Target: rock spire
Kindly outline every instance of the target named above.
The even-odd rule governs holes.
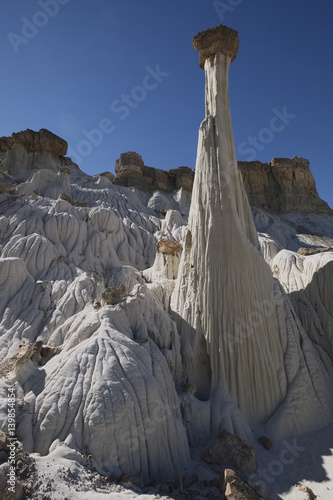
[[[249,424],[265,424],[272,435],[279,437],[305,431],[325,425],[331,417],[327,402],[329,398],[329,363],[323,364],[300,324],[286,296],[273,276],[260,251],[248,201],[237,165],[228,94],[228,75],[230,63],[235,59],[238,47],[238,33],[222,25],[198,34],[194,39],[194,47],[200,51],[200,64],[206,72],[206,116],[200,127],[195,177],[188,229],[177,281],[171,304],[181,335],[186,382],[196,387],[196,394],[192,401],[196,413],[205,417],[192,420],[193,442],[207,438],[207,407],[210,408],[209,427],[214,436],[223,428],[249,439],[251,434]]]

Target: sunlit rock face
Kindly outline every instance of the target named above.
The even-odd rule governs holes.
[[[185,166],[166,171],[151,167],[145,165],[141,156],[134,152],[128,152],[120,155],[120,158],[116,161],[115,170],[116,176],[113,181],[115,184],[135,188],[148,192],[152,192],[157,190],[168,191],[173,191],[181,189],[190,192],[192,191],[194,175],[194,171]]]
[[[257,161],[251,162],[238,162],[238,166],[242,174],[244,184],[251,206],[278,211],[295,212],[333,213],[326,202],[320,199],[316,188],[316,184],[310,169],[310,164],[308,160],[298,157],[293,157],[292,159],[284,158],[273,158],[271,162],[267,163],[262,163]]]
[[[329,383],[332,374],[329,359],[320,357],[302,327],[287,297],[275,280],[261,253],[248,201],[237,165],[229,104],[228,85],[229,64],[236,56],[236,32],[223,27],[196,35],[193,45],[201,51],[200,60],[206,72],[206,117],[200,127],[195,178],[187,233],[175,291],[172,297],[172,308],[181,334],[183,361],[187,371],[188,383],[195,385],[197,401],[193,401],[193,405],[210,407],[211,432],[216,433],[223,427],[242,436],[250,436],[249,424],[265,423],[272,435],[279,436],[306,431],[326,424],[331,418]],[[318,416],[318,406],[322,410]]]
[[[238,50],[238,33],[222,26],[200,34],[194,41],[206,73],[206,116],[200,128],[196,173],[189,219],[193,171],[184,167],[165,172],[147,167],[137,153],[124,153],[118,162],[117,176],[134,189],[120,186],[109,172],[91,178],[65,156],[67,143],[44,129],[37,132],[28,130],[0,140],[0,429],[7,430],[7,385],[15,384],[17,399],[17,436],[27,451],[46,455],[66,450],[82,462],[87,457],[99,472],[119,478],[122,473],[153,479],[172,480],[189,464],[191,446],[200,443],[205,450],[223,428],[252,442],[256,423],[265,425],[270,439],[300,433],[326,424],[331,419],[332,343],[332,251],[297,254],[298,247],[333,247],[331,214],[321,213],[271,213],[255,207],[252,215],[235,155],[228,96],[228,69]]]
[[[274,158],[269,162],[264,163],[259,161],[237,161],[238,167],[242,175],[242,179],[249,202],[252,208],[273,211],[277,213],[292,212],[327,214],[333,215],[333,210],[319,197],[313,175],[310,169],[309,160],[299,157],[290,158]],[[114,183],[128,187],[136,188],[142,191],[170,191],[182,188],[187,192],[192,193],[195,170],[184,167],[169,170],[168,172],[150,167],[144,166],[142,159],[137,153],[124,153],[116,163],[116,178],[109,171],[102,174],[108,176]]]
[[[31,171],[47,168],[48,170],[57,171],[61,168],[71,164],[73,168],[75,164],[68,158],[64,158],[67,152],[68,145],[66,141],[46,129],[40,129],[39,132],[28,129],[27,130],[12,134],[12,137],[0,137],[0,173],[5,172],[9,175],[20,175],[20,179],[27,179]]]

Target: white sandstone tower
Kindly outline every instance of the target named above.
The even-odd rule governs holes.
[[[270,269],[261,255],[250,208],[237,165],[228,96],[228,75],[230,63],[235,60],[239,45],[237,32],[223,25],[198,34],[193,41],[194,48],[200,51],[200,65],[206,72],[206,117],[200,126],[195,178],[188,230],[177,281],[171,304],[180,331],[187,383],[196,386],[196,398],[192,402],[198,412],[207,415],[192,425],[206,427],[208,404],[210,413],[210,433],[216,433],[223,427],[249,439],[250,431],[248,424],[266,424],[270,433],[276,437],[307,431],[325,425],[331,419],[329,384],[331,375],[329,363],[322,360],[306,335],[279,283],[274,280]],[[200,429],[196,428],[194,434],[200,435]]]

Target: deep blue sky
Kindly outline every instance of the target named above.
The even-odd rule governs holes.
[[[230,97],[236,148],[239,160],[255,159],[268,162],[274,157],[302,156],[309,159],[319,193],[333,207],[333,173],[332,169],[333,109],[332,100],[333,78],[332,56],[333,42],[333,6],[331,0],[219,0],[229,9],[219,15],[211,0],[48,0],[12,0],[2,4],[0,21],[1,99],[0,136],[29,128],[36,130],[47,128],[67,140],[72,152],[81,151],[80,167],[89,174],[114,170],[115,161],[121,153],[131,150],[140,153],[147,165],[167,169],[183,165],[195,168],[198,126],[204,116],[204,72],[198,67],[198,54],[192,47],[192,38],[197,32],[222,23],[239,31],[240,47],[237,59],[231,66],[230,83]],[[276,110],[282,114],[284,107],[288,114],[295,115],[281,131],[281,121],[274,121],[274,132],[267,131]],[[100,126],[102,122],[104,132],[93,138],[96,145],[89,145],[82,131],[90,131]],[[163,74],[156,86],[146,67],[155,71],[158,65]],[[42,10],[40,2],[59,11],[54,16],[37,14]],[[131,97],[126,109],[119,109],[122,96],[133,92],[138,102]],[[249,153],[248,136],[263,138]],[[23,17],[40,25],[37,29],[29,28]],[[150,90],[141,90],[143,81]]]

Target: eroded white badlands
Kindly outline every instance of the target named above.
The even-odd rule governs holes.
[[[7,396],[10,385],[16,389],[16,437],[44,474],[47,460],[60,467],[70,463],[78,478],[90,467],[103,476],[141,478],[142,486],[132,487],[133,498],[141,492],[151,499],[158,490],[144,490],[144,482],[171,481],[170,498],[195,497],[200,488],[213,498],[235,498],[230,491],[212,480],[223,474],[228,464],[213,468],[199,458],[223,429],[253,445],[258,458],[252,475],[242,476],[258,494],[270,498],[302,498],[300,489],[285,497],[295,482],[314,479],[309,471],[299,478],[297,456],[281,474],[264,478],[264,470],[294,438],[326,428],[332,421],[333,385],[333,215],[329,207],[318,198],[308,164],[301,158],[273,160],[270,168],[280,174],[278,208],[263,206],[271,201],[265,178],[271,174],[259,164],[237,166],[229,104],[228,81],[229,64],[237,57],[238,33],[222,26],[198,34],[193,41],[206,75],[206,116],[200,126],[195,178],[189,169],[162,172],[145,167],[140,155],[128,152],[118,160],[116,180],[108,173],[93,177],[82,172],[66,155],[67,143],[43,128],[40,132],[25,131],[0,140],[0,385],[1,391],[0,428],[8,432]],[[50,489],[50,498],[85,498],[83,491],[102,496],[130,494],[124,490],[97,488],[90,476],[80,480],[81,493],[74,492],[55,468],[53,474],[59,484]],[[29,488],[22,473],[16,489],[35,499],[44,483]],[[265,450],[256,440],[264,434],[274,446],[272,451]],[[0,487],[8,467],[3,444]],[[197,467],[198,479],[187,485],[185,478]],[[289,180],[290,169],[297,173],[300,183]],[[328,250],[298,253],[299,247]],[[296,191],[300,206],[291,206]],[[210,483],[198,485],[205,473]],[[251,202],[251,208],[243,182],[243,177]]]

